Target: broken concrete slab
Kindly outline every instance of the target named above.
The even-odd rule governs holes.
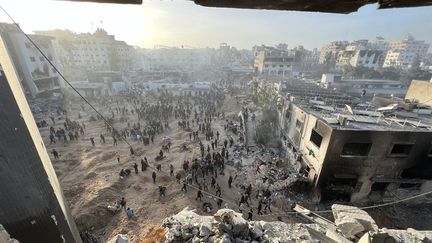
[[[331,208],[333,215],[335,219],[335,223],[338,229],[346,238],[350,239],[354,239],[357,237],[359,237],[368,231],[375,232],[378,230],[378,226],[371,216],[366,212],[356,207],[344,205],[337,204],[333,204]]]
[[[295,242],[313,242],[314,238],[309,232],[304,224],[287,224],[283,222],[248,221],[243,218],[241,214],[229,209],[221,209],[212,216],[200,216],[194,212],[196,211],[186,208],[178,214],[165,219],[161,226],[165,228],[166,236],[166,242],[219,242],[223,243],[238,242]],[[317,226],[312,228],[318,228]]]
[[[106,242],[109,243],[131,243],[131,242],[128,235],[124,234],[117,234],[117,235],[108,241]]]

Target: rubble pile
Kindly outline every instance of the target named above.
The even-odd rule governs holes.
[[[372,217],[366,212],[356,207],[344,205],[337,204],[333,204],[331,208],[335,221],[336,226],[342,234],[344,236],[349,239],[354,239],[361,236],[367,232],[378,232],[378,227],[376,223]]]
[[[221,209],[212,216],[201,216],[197,214],[189,208],[185,208],[176,215],[165,219],[162,224],[166,231],[166,242],[218,242],[222,243],[241,242],[309,242],[313,239],[304,224],[288,224],[281,222],[249,221],[245,220],[241,214],[229,209]]]
[[[130,239],[129,239],[128,235],[124,234],[117,234],[117,235],[105,243],[131,243]]]
[[[263,188],[268,188],[273,191],[283,190],[290,187],[299,181],[307,181],[307,178],[302,175],[292,164],[284,165],[284,169],[282,170],[279,168],[282,166],[282,162],[279,158],[278,154],[281,153],[275,149],[266,149],[256,154],[255,162],[256,166],[259,166],[261,173],[266,179],[262,183],[262,185],[255,185]]]
[[[361,238],[360,242],[385,242],[385,240],[391,238],[395,240],[394,242],[432,242],[432,231],[418,231],[414,229],[410,228],[404,230],[388,229],[384,228],[374,232],[370,232],[366,234]]]
[[[216,242],[214,243],[273,242],[342,242],[346,243],[355,242],[369,243],[376,242],[392,242],[396,243],[413,242],[432,242],[432,231],[419,231],[412,229],[403,230],[385,229],[387,228],[380,229],[368,213],[356,207],[334,204],[332,209],[335,220],[336,228],[316,222],[315,224],[304,224],[300,223],[292,224],[277,221],[273,222],[259,221],[248,221],[243,218],[241,214],[229,209],[222,209],[218,211],[212,216],[202,216],[195,213],[195,210],[187,207],[176,215],[164,219],[161,226],[165,229],[165,242]]]

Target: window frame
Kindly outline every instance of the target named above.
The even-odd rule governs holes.
[[[413,148],[415,144],[416,143],[404,142],[392,142],[387,154],[387,157],[396,158],[404,158],[409,157]],[[395,145],[411,145],[411,147],[408,154],[393,154],[392,151]]]
[[[318,148],[320,148],[322,144],[324,137],[317,131],[315,130],[317,129],[312,128],[311,131],[309,140],[312,144]],[[321,138],[319,145],[315,144],[314,140],[313,142],[312,140],[312,136],[314,132],[320,136]]]
[[[364,158],[369,157],[370,152],[372,148],[373,143],[371,142],[347,142],[343,144],[342,149],[340,155],[340,157],[347,158],[355,157],[358,158]],[[344,148],[346,144],[369,144],[369,147],[366,155],[353,155],[343,154]]]

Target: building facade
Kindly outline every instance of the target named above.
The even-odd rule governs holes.
[[[260,50],[255,53],[255,60],[254,62],[255,72],[260,75],[271,76],[289,77],[292,76],[294,61],[295,63],[295,57],[292,52],[271,47],[267,47]]]
[[[388,44],[389,50],[385,58],[384,62],[383,67],[392,67],[406,69],[410,67],[416,61],[421,61],[425,57],[429,50],[430,44],[425,43],[425,41],[415,40],[412,36],[408,36],[402,40],[389,41]]]
[[[345,50],[345,47],[350,43],[346,41],[334,41],[322,47],[320,52],[319,61],[320,64],[323,64],[329,61],[329,59],[333,59],[336,60],[338,56],[339,51],[341,51]]]
[[[432,186],[432,147],[431,143],[432,139],[432,122],[430,118],[413,112],[405,112],[394,110],[396,117],[390,114],[363,108],[359,106],[354,98],[347,99],[333,91],[324,91],[319,88],[314,88],[312,83],[307,87],[303,84],[291,84],[287,89],[290,93],[281,116],[281,125],[287,149],[292,152],[308,173],[308,179],[313,186],[315,194],[317,200],[378,201],[387,196],[401,193],[405,195],[413,195],[431,190]],[[351,102],[348,110],[347,103]]]
[[[103,29],[99,28],[93,33],[75,33],[68,30],[60,30],[34,31],[40,35],[50,36],[55,38],[55,48],[60,57],[60,62],[66,77],[72,80],[81,80],[86,78],[86,72],[103,71],[120,71],[124,72],[130,70],[138,69],[140,64],[138,60],[138,55],[134,48],[123,41],[116,40],[114,35],[110,35]]]
[[[13,59],[14,65],[20,77],[21,83],[27,95],[32,97],[41,96],[49,96],[56,92],[60,93],[64,86],[64,81],[52,67],[46,59],[41,55],[39,51],[16,26],[11,24],[1,23],[0,28],[1,35]],[[51,62],[57,67],[59,63],[53,44],[53,38],[39,35],[28,35],[36,44]]]

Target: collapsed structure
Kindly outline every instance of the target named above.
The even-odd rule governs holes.
[[[364,211],[355,207],[333,204],[332,211],[335,218],[335,223],[329,221],[325,224],[315,222],[290,224],[279,221],[270,222],[262,221],[248,221],[243,218],[242,215],[230,209],[221,209],[212,216],[202,216],[196,213],[196,210],[186,208],[177,214],[167,218],[162,222],[162,226],[165,230],[165,242],[219,242],[223,243],[238,242],[340,242],[348,243],[353,242],[361,242],[365,243],[374,242],[428,242],[432,240],[432,231],[417,231],[413,229],[401,230],[383,229],[379,229],[374,220]],[[298,214],[307,217],[310,212],[306,211]]]
[[[432,121],[430,117],[432,111],[417,104],[407,104],[403,105],[393,104],[387,107],[376,108],[370,103],[360,103],[360,100],[335,91],[323,89],[312,83],[290,81],[285,83],[283,87],[284,104],[280,116],[280,124],[283,143],[286,150],[294,154],[296,159],[308,173],[308,179],[313,186],[316,200],[329,199],[341,199],[349,201],[369,201],[378,200],[385,196],[400,192],[406,196],[432,190]],[[407,190],[397,191],[398,188]]]

